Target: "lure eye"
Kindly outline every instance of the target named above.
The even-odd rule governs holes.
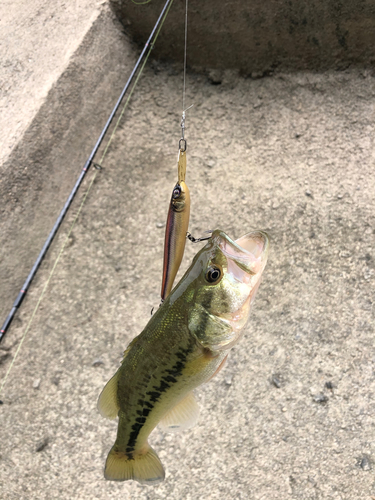
[[[220,268],[212,266],[212,267],[209,268],[206,274],[206,281],[210,283],[214,283],[218,281],[221,278],[222,272]]]
[[[181,193],[181,187],[178,185],[177,184],[173,191],[172,196],[173,199],[176,199],[180,197]]]

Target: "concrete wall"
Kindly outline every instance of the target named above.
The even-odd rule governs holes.
[[[0,278],[2,293],[0,304],[0,317],[3,322],[40,251],[83,167],[134,65],[136,54],[128,39],[123,36],[120,24],[109,8],[104,8],[80,43],[78,49],[71,56],[65,70],[51,87],[46,97],[37,101],[39,108],[27,130],[2,166],[2,175],[0,185],[0,233],[1,237],[0,254]],[[38,89],[33,89],[26,102],[35,105],[33,96]],[[14,112],[17,118],[22,121],[22,109]]]
[[[15,2],[6,1],[0,2],[0,136],[0,165],[4,163],[27,129],[47,97],[49,91],[69,65],[70,59],[81,44],[85,36],[100,13],[102,0],[81,0],[73,2],[41,0],[19,0]]]
[[[276,68],[289,69],[308,69],[321,70],[329,68],[342,69],[353,64],[370,65],[374,62],[375,32],[375,2],[371,0],[253,0],[249,1],[239,0],[224,1],[208,0],[190,0],[188,15],[188,66],[196,68],[236,68],[247,74],[268,73]],[[112,7],[124,25],[127,33],[131,34],[137,42],[143,42],[147,37],[166,0],[153,0],[145,5],[136,5],[130,0],[111,0]],[[183,61],[185,0],[174,0],[168,19],[154,53],[158,57]]]

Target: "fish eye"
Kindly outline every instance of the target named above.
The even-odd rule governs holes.
[[[218,281],[221,277],[222,273],[220,268],[213,266],[211,268],[210,266],[206,273],[206,281],[210,283],[214,283]]]
[[[173,199],[177,199],[181,194],[181,187],[178,185],[176,185],[173,191],[172,196]]]

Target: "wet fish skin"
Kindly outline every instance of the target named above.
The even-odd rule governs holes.
[[[199,411],[191,390],[213,377],[221,368],[231,347],[237,342],[248,317],[251,303],[258,287],[268,254],[268,236],[261,232],[251,233],[237,241],[244,243],[244,250],[221,231],[216,230],[207,244],[195,257],[192,264],[179,283],[151,319],[141,334],[132,341],[125,352],[122,365],[104,389],[99,399],[98,406],[102,415],[112,419],[119,415],[117,438],[107,458],[105,473],[106,479],[119,480],[133,479],[146,484],[156,484],[164,479],[164,469],[157,455],[148,444],[148,436],[159,422],[170,430],[187,427],[195,423]],[[255,252],[246,251],[246,246]]]

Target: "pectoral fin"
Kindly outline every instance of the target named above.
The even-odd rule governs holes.
[[[221,370],[224,366],[227,360],[228,354],[227,354],[221,362],[220,364],[216,370],[213,375],[212,375],[205,381],[207,382],[209,381],[217,375]]]
[[[173,433],[182,431],[195,425],[199,416],[199,407],[192,391],[187,396],[168,412],[159,423],[161,429],[166,432]]]
[[[115,375],[111,378],[105,386],[100,395],[98,400],[97,407],[101,415],[106,418],[110,419],[114,419],[118,416],[119,408],[117,397],[119,370],[118,370]]]

